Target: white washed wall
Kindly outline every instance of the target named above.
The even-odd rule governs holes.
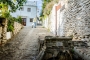
[[[7,32],[6,35],[6,39],[8,39],[6,40],[11,39],[12,35],[11,37],[12,33],[11,32]]]
[[[48,29],[50,29],[50,32],[54,34],[55,34],[56,30],[56,14],[55,10],[56,12],[55,8],[56,4],[55,4],[52,9],[50,15],[43,20],[43,26]]]
[[[56,25],[55,27],[56,23],[56,17],[55,10],[56,12],[55,8],[56,4],[55,4],[52,9],[50,16],[51,26],[50,30],[54,35],[56,31]]]
[[[43,26],[48,29],[48,17],[46,17],[43,21]]]
[[[60,8],[57,12],[57,35],[60,35]]]
[[[59,34],[60,32],[60,36],[64,36],[64,21],[65,23],[64,18],[66,17],[63,16],[64,12],[64,9],[63,12],[60,12],[60,28],[59,26],[60,29]]]

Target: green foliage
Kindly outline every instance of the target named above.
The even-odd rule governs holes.
[[[25,4],[26,0],[0,0],[0,4],[4,4],[8,7],[10,7],[10,12],[14,12],[18,9],[19,9],[21,5],[22,7],[24,2]],[[3,7],[1,6],[0,6],[1,8]]]
[[[13,17],[11,15],[7,18],[8,22],[7,27],[8,25],[7,30],[8,31],[13,31],[14,29],[14,23],[15,21],[19,23],[22,23],[22,19],[19,15],[17,18]]]
[[[16,10],[22,8],[20,7],[24,5],[23,4],[27,1],[25,0],[0,0],[0,11],[1,9],[0,13],[0,17],[6,18],[8,21],[7,27],[8,25],[7,30],[8,31],[13,31],[14,30],[14,26],[12,25],[14,25],[14,21],[16,21],[20,23],[22,23],[22,21],[21,17],[16,18],[11,16],[10,13],[11,12],[15,12]]]
[[[6,11],[7,12],[2,13],[2,17],[7,18],[10,16],[10,12]]]
[[[43,0],[43,5],[42,3],[43,7],[42,5],[42,11],[40,15],[40,17],[43,17],[43,19],[46,14],[48,16],[50,13],[54,4],[59,2],[59,0]]]
[[[44,13],[42,14],[46,15],[49,15],[51,11],[54,4],[53,0],[52,2],[49,2],[44,9]]]
[[[0,15],[1,17],[8,18],[10,14],[10,11],[9,13],[8,8],[6,4],[1,3],[0,6],[0,11],[1,9]]]
[[[18,16],[16,20],[17,20],[18,23],[22,23],[22,19],[21,16]]]
[[[42,21],[42,17],[39,17],[39,20]]]
[[[14,23],[14,18],[11,16],[8,17],[8,22],[7,27],[8,25],[7,30],[8,31],[13,31],[14,29],[14,25],[13,27]]]
[[[7,29],[8,33],[9,31],[13,31],[14,29],[13,25],[9,24]]]

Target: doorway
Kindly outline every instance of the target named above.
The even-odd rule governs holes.
[[[22,23],[25,27],[26,25],[26,18],[22,18]]]

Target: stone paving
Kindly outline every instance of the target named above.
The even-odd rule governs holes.
[[[46,29],[41,26],[40,26],[36,28],[26,27],[24,27],[15,37],[11,39],[12,40],[8,42],[5,46],[0,48],[0,60],[36,60],[36,56],[37,56],[39,52],[37,51],[39,51],[39,47],[38,38],[40,36],[53,35],[51,33],[46,30],[48,29]]]

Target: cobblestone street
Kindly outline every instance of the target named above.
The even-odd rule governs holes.
[[[38,37],[43,35],[43,36],[47,35],[51,35],[51,33],[49,33],[44,27],[43,29],[40,25],[40,27],[34,28],[28,27],[24,27],[15,37],[11,39],[12,40],[8,42],[5,46],[0,48],[1,49],[0,54],[0,60],[35,60],[36,57],[38,53],[39,44],[38,43]]]

